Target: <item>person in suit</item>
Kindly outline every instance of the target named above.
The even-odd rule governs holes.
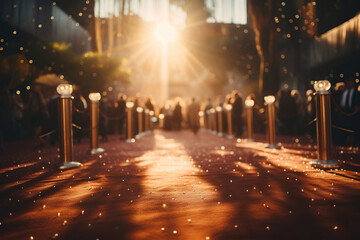
[[[243,111],[243,107],[242,98],[238,92],[234,92],[234,98],[232,106],[232,117],[234,132],[236,137],[241,137],[241,136],[243,132],[243,121],[242,117]]]
[[[172,118],[173,122],[173,126],[174,130],[181,130],[182,114],[182,108],[180,104],[180,102],[176,102],[178,103],[176,104],[174,109]]]
[[[194,133],[196,135],[200,127],[199,114],[200,108],[199,104],[195,101],[195,98],[192,98],[192,102],[191,103],[188,107],[187,111],[188,123],[190,128]]]
[[[118,125],[119,123],[118,128],[121,140],[126,138],[124,134],[124,123],[126,112],[126,95],[120,94],[119,97],[117,109],[117,116],[119,116]]]
[[[343,112],[348,115],[341,114],[340,112],[338,118],[340,127],[354,131],[353,133],[349,132],[344,132],[345,136],[345,145],[352,145],[359,142],[360,129],[359,125],[360,119],[360,94],[356,87],[355,83],[352,79],[346,80],[346,88],[343,92],[340,99],[340,106]]]

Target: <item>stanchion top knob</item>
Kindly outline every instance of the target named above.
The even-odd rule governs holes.
[[[93,102],[99,102],[101,98],[101,94],[98,92],[93,92],[89,94],[89,99]]]
[[[328,91],[331,87],[331,83],[327,80],[319,80],[321,81],[316,81],[314,84],[314,88],[316,92],[328,92]]]
[[[246,107],[250,108],[254,106],[254,100],[250,99],[246,99],[248,100],[245,100],[245,103]]]
[[[231,104],[227,104],[226,103],[225,108],[227,111],[231,111],[232,109],[232,105]]]
[[[58,94],[59,94],[63,97],[71,97],[72,91],[73,93],[73,88],[71,84],[60,84],[57,86],[57,90]]]
[[[265,103],[268,105],[273,104],[275,101],[275,96],[271,95],[267,95],[269,96],[265,96],[264,99]]]
[[[129,108],[133,108],[134,104],[133,102],[126,102],[126,107]]]

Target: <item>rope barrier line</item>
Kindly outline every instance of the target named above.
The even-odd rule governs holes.
[[[101,111],[99,109],[99,113],[100,113],[102,117],[106,118],[108,120],[120,120],[118,119],[124,118],[126,113],[124,113],[119,116],[117,116],[111,117],[107,115]],[[74,110],[79,113],[89,115],[87,109],[84,110],[80,110],[74,106],[73,105]]]
[[[39,138],[43,138],[56,132],[58,129],[54,129],[54,130],[48,132],[44,134],[39,136]]]
[[[306,124],[306,127],[310,126],[312,124],[317,121],[317,118],[314,118],[314,119],[310,121],[310,122]]]
[[[311,101],[310,101],[303,105],[303,107],[296,113],[291,115],[287,115],[287,117],[294,117],[301,116],[307,109],[310,104],[312,104],[312,103],[314,100],[314,98],[312,98]]]
[[[73,105],[73,108],[76,112],[80,113],[85,114],[87,113],[87,109],[81,110],[77,108]]]
[[[82,130],[82,127],[79,126],[73,123],[72,122],[72,126],[80,130]]]
[[[333,96],[331,94],[331,99],[336,109],[342,114],[346,116],[353,116],[358,113],[360,109],[359,108],[354,111],[355,112],[349,113],[345,113],[342,109],[337,103]]]
[[[340,127],[337,126],[332,124],[332,127],[340,130],[352,133],[355,133],[356,131],[348,129],[347,129]]]
[[[120,116],[116,116],[112,117],[106,115],[106,114],[99,110],[99,114],[100,113],[102,117],[106,118],[108,120],[118,120],[122,118],[124,118],[126,113],[121,114]]]
[[[298,115],[302,115],[307,109],[309,105],[313,103],[314,99],[313,97],[311,100],[312,101],[307,102],[303,107],[298,113]]]

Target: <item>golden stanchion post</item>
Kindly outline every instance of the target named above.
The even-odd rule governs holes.
[[[316,167],[329,168],[337,168],[340,166],[339,162],[335,160],[331,160],[332,137],[331,126],[331,104],[330,100],[331,96],[329,90],[331,86],[330,82],[326,80],[321,80],[314,83],[315,95],[316,112],[317,142],[317,147],[318,159],[310,162],[310,164]]]
[[[247,117],[247,127],[248,139],[247,137],[246,141],[250,142],[254,141],[253,134],[253,112],[254,100],[250,99],[246,99],[245,102]]]
[[[207,110],[205,111],[204,109],[204,126],[205,130],[209,130],[209,111]]]
[[[138,133],[136,137],[136,138],[140,138],[142,136],[143,130],[143,108],[141,107],[137,107],[136,112],[137,110],[138,116]]]
[[[149,110],[147,109],[145,109],[145,127],[144,131],[147,132],[149,131],[149,124],[150,126],[149,117]]]
[[[230,104],[226,104],[225,106],[227,117],[228,132],[228,136],[226,137],[230,138],[234,138],[233,134],[232,125],[232,120],[231,116],[232,110],[232,105]]]
[[[275,139],[275,108],[274,101],[275,103],[275,98],[273,95],[269,95],[264,97],[265,103],[266,106],[267,104],[267,131],[268,143],[266,146],[266,148],[280,148],[279,145],[276,144]]]
[[[57,86],[57,91],[60,96],[59,99],[59,132],[60,154],[61,158],[63,161],[59,166],[60,169],[63,170],[82,166],[82,164],[74,161],[73,146],[73,140],[72,117],[72,104],[73,98],[71,95],[73,90],[72,85],[68,84],[61,84]]]
[[[159,128],[162,128],[160,129],[164,128],[164,116],[165,118],[164,114],[159,114]]]
[[[91,108],[90,117],[91,136],[90,143],[90,151],[89,149],[90,154],[95,154],[104,152],[104,149],[98,147],[98,136],[99,116],[99,102],[101,98],[101,97],[100,93],[96,92],[94,92],[89,94],[89,98],[91,102],[90,110]]]
[[[206,129],[207,131],[211,131],[211,122],[210,111],[208,110],[206,110]]]
[[[204,111],[199,111],[200,124],[200,128],[205,128],[205,122],[204,115]]]
[[[216,126],[216,119],[215,110],[216,109],[212,108],[208,111],[210,112],[211,120],[211,129],[213,134],[216,134],[217,127]]]
[[[133,121],[132,116],[132,110],[134,106],[134,103],[132,102],[126,102],[127,112],[127,137],[126,142],[135,142],[135,140],[132,135],[133,134],[132,125],[133,124],[132,121]]]
[[[154,130],[152,129],[154,128],[152,119],[153,119],[155,113],[153,113],[155,112],[151,110],[149,113],[150,117],[150,130]]]
[[[216,119],[218,119],[217,124],[218,122],[218,129],[217,127],[218,133],[218,135],[221,136],[223,135],[223,131],[222,128],[223,130],[222,121],[222,108],[221,106],[217,106],[215,109],[217,113],[218,118]]]

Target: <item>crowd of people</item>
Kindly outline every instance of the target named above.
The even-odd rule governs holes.
[[[194,98],[187,100],[180,99],[170,100],[156,110],[154,104],[149,97],[143,101],[140,97],[128,98],[124,94],[120,94],[116,100],[105,97],[100,100],[99,132],[102,141],[107,141],[108,134],[119,134],[121,139],[126,139],[126,102],[130,101],[134,103],[135,110],[140,106],[145,110],[154,111],[157,115],[162,114],[164,121],[163,129],[168,130],[180,130],[184,128],[189,128],[196,134],[200,128],[199,112],[203,110],[204,116],[203,125],[207,125],[209,110],[222,106],[222,131],[226,133],[228,129],[226,118],[226,105],[232,105],[231,117],[233,132],[236,137],[244,136],[246,117],[244,99],[254,99],[253,123],[255,133],[265,133],[266,129],[265,107],[262,100],[251,94],[245,98],[236,90],[224,97],[219,97],[214,102],[210,97],[204,103]],[[25,101],[17,92],[10,92],[5,88],[1,88],[0,101],[0,150],[4,145],[4,140],[13,141],[28,138],[34,138],[36,147],[41,147],[45,142],[41,136],[45,133],[51,132],[48,137],[50,144],[55,144],[57,140],[58,114],[58,95],[54,90],[49,94],[43,94],[41,85],[34,84]],[[308,90],[304,98],[298,90],[283,89],[278,91],[275,104],[276,110],[276,127],[278,134],[291,135],[300,135],[306,133],[315,137],[316,131],[316,109],[313,90]],[[333,139],[336,144],[343,144],[352,145],[360,143],[360,93],[359,88],[353,80],[345,82],[339,82],[331,89],[333,134]],[[88,101],[76,87],[73,93],[74,98],[73,105],[73,123],[77,126],[74,130],[75,143],[80,143],[83,137],[88,135],[89,115]],[[133,134],[135,135],[139,132],[138,125],[138,112],[133,110]]]

